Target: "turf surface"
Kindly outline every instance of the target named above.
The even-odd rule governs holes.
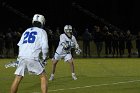
[[[76,81],[72,80],[71,75],[69,64],[63,62],[63,60],[58,63],[56,70],[55,76],[55,80],[53,81],[49,81],[48,86],[49,84],[48,93],[140,93],[140,59],[138,58],[92,58],[90,59],[75,59],[75,71],[77,75],[78,79]],[[13,74],[16,68],[5,68],[4,65],[10,61],[14,60],[16,59],[0,59],[0,93],[9,93],[9,90],[12,82],[15,76]],[[22,81],[20,85],[18,93],[41,93],[40,90],[40,81],[39,77],[33,75],[29,75],[27,74]],[[51,69],[51,62],[52,61],[48,60],[48,64],[46,67],[47,74],[49,79]]]

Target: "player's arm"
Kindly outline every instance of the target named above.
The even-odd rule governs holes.
[[[21,48],[20,46],[22,45],[24,41],[24,37],[26,37],[24,35],[26,31],[22,34],[22,35],[17,45],[19,46],[18,49],[19,47],[18,52],[20,52]]]
[[[24,39],[24,35],[26,31],[22,34],[22,35],[17,45],[19,46],[23,44]]]
[[[67,44],[69,43],[66,43],[65,37],[62,33],[62,35],[60,35],[60,44],[62,45],[64,50],[67,50],[71,47]]]
[[[46,62],[48,54],[49,49],[48,42],[48,37],[46,31],[43,31],[42,36],[42,41],[41,39],[42,43],[42,59],[43,59],[42,63],[45,64],[47,64],[44,62]]]
[[[79,49],[79,44],[77,42],[76,38],[74,36],[73,41],[75,45],[75,51],[77,55],[80,55],[81,51],[82,52],[80,48]]]

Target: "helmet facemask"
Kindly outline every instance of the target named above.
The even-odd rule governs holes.
[[[71,25],[67,25],[64,27],[64,31],[66,35],[70,38],[72,37],[72,26]]]
[[[65,34],[69,37],[71,38],[72,36],[72,29],[66,29]]]

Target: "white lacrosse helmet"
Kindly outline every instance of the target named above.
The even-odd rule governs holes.
[[[40,22],[43,27],[45,24],[45,17],[44,16],[39,14],[35,14],[33,17],[32,23],[36,22],[34,21]]]
[[[72,26],[70,25],[65,25],[64,28],[64,32],[67,33],[71,33],[72,31]]]

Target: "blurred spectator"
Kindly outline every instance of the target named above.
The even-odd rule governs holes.
[[[101,30],[99,26],[95,26],[95,31],[93,35],[93,38],[96,46],[97,52],[98,57],[100,57],[100,55],[102,50],[104,39],[104,35],[102,31],[101,33]]]
[[[109,30],[107,26],[105,25],[102,30],[103,33],[109,32]]]
[[[4,56],[4,51],[3,53],[4,49],[4,36],[3,32],[0,32],[0,58],[3,58]]]
[[[5,41],[6,55],[7,58],[13,57],[11,53],[13,51],[11,51],[13,48],[13,43],[12,30],[11,28],[8,28],[8,31],[5,36]]]
[[[13,39],[12,37],[13,41],[13,45],[14,53],[14,57],[17,57],[18,53],[18,48],[17,44],[19,41],[19,37],[20,39],[21,35],[18,31],[14,31],[13,33],[12,31],[12,35]]]
[[[125,46],[125,37],[123,33],[124,32],[120,32],[119,37],[119,53],[121,58],[124,54]]]
[[[136,48],[138,52],[138,57],[140,57],[140,32],[138,32],[138,35],[136,37]]]
[[[111,55],[112,51],[112,37],[113,39],[112,32],[111,34],[108,30],[105,35],[105,52],[106,56],[107,56]]]
[[[76,39],[78,39],[78,34],[75,28],[73,28],[73,32],[72,32]]]
[[[90,45],[91,37],[92,39],[91,33],[90,33],[88,28],[86,28],[84,33],[83,34],[83,57],[91,57],[90,52]]]
[[[118,44],[119,36],[116,30],[115,32],[114,30],[113,35],[112,42],[113,52],[112,50],[113,54],[113,57],[115,57],[115,53],[118,58],[118,52],[119,54],[118,48]]]
[[[48,32],[48,39],[49,51],[49,56],[51,59],[54,53],[54,36],[53,32],[49,27]]]
[[[77,40],[78,42],[78,35],[77,31],[73,26],[72,33],[75,37]],[[75,49],[73,48],[72,47],[71,52],[71,53],[74,58]]]
[[[58,26],[56,29],[56,32],[54,34],[54,51],[56,51],[57,46],[58,48],[59,41],[60,37],[59,39],[60,35],[60,30]]]
[[[126,35],[126,48],[128,51],[128,57],[131,57],[131,50],[133,47],[132,43],[133,37],[133,36],[130,31],[131,30],[127,30]]]

